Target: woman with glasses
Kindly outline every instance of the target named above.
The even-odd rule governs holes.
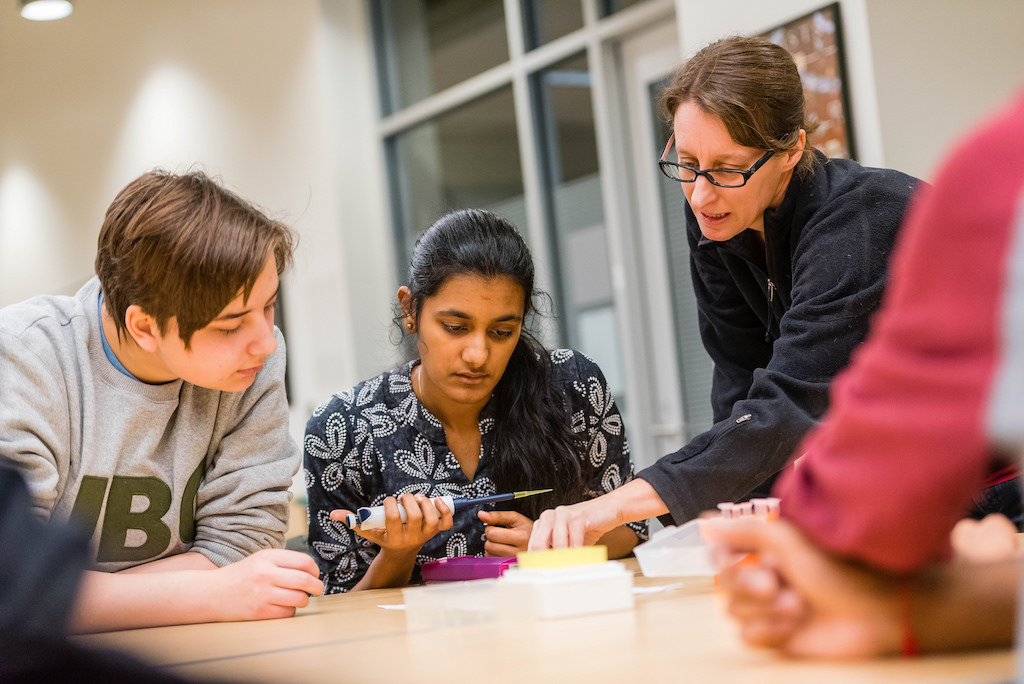
[[[680,183],[687,200],[686,219],[692,276],[703,343],[714,363],[712,397],[715,424],[673,454],[668,454],[621,489],[591,501],[544,512],[533,530],[530,549],[593,543],[605,531],[627,522],[666,514],[678,525],[725,501],[737,501],[768,487],[803,437],[825,413],[829,385],[866,333],[870,316],[880,302],[893,241],[917,181],[896,171],[863,167],[852,160],[828,159],[807,142],[817,124],[806,120],[802,85],[795,63],[786,50],[761,38],[731,37],[705,47],[679,67],[662,95],[663,110],[672,120],[674,132],[659,164],[666,175]]]
[[[406,284],[398,290],[398,323],[403,334],[415,335],[417,359],[337,394],[317,409],[307,425],[303,453],[310,513],[310,549],[322,572],[326,593],[404,585],[418,578],[423,562],[461,555],[513,556],[526,549],[534,521],[543,508],[584,500],[610,491],[634,477],[622,420],[603,373],[591,359],[569,349],[547,351],[529,334],[528,323],[536,297],[533,260],[525,242],[511,222],[488,211],[468,209],[444,215],[419,238],[414,248]],[[475,508],[451,512],[442,502],[431,504],[435,497],[474,498],[521,490],[554,490],[496,510]],[[646,522],[610,528],[601,540],[613,558],[625,555],[647,535]],[[343,521],[360,507],[384,506],[385,526],[380,529],[349,528]],[[402,520],[397,503],[408,512]]]

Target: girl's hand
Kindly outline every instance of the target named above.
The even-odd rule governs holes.
[[[452,512],[439,497],[433,502],[422,494],[405,493],[399,498],[406,512],[406,522],[402,522],[395,497],[387,497],[383,503],[385,514],[385,529],[363,530],[357,526],[354,531],[362,537],[380,546],[382,550],[405,554],[417,552],[427,541],[439,532],[451,528],[453,523]],[[343,521],[350,512],[345,510],[336,510],[331,512],[331,519]]]
[[[487,556],[515,557],[518,553],[527,551],[530,538],[533,529],[534,521],[519,513],[512,511],[480,511],[477,516],[486,524],[484,549]]]

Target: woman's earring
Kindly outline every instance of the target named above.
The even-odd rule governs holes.
[[[406,326],[405,326],[408,331],[411,332],[413,331],[413,324],[410,322],[406,322]]]

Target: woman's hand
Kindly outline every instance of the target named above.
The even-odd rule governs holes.
[[[439,532],[451,528],[453,523],[452,512],[439,497],[432,502],[423,494],[405,493],[399,498],[406,512],[406,521],[402,522],[396,497],[387,497],[383,503],[385,514],[385,525],[384,529],[362,530],[358,526],[353,530],[360,536],[380,546],[382,550],[406,554],[416,552],[430,539]],[[333,520],[345,520],[350,511],[344,510],[335,510],[330,513]]]
[[[534,525],[529,544],[529,550],[536,551],[551,548],[557,549],[595,544],[605,533],[619,526],[615,510],[606,500],[605,496],[568,506],[559,506],[554,509],[544,511]]]
[[[668,513],[668,509],[652,486],[643,479],[637,478],[602,496],[569,506],[562,506],[543,512],[534,525],[528,550],[535,551],[551,548],[555,549],[596,544],[606,534],[627,523],[662,515]]]
[[[485,542],[484,548],[486,556],[515,557],[518,553],[527,552],[534,521],[517,512],[511,511],[479,511],[478,516],[487,526],[484,534]]]

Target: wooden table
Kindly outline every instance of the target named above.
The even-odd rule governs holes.
[[[315,598],[293,618],[258,622],[208,624],[133,630],[79,637],[81,644],[125,650],[180,676],[234,681],[315,683],[334,682],[437,682],[444,684],[481,681],[622,683],[677,682],[726,682],[730,684],[889,682],[999,682],[1012,680],[1015,672],[1014,652],[1007,650],[906,660],[896,658],[865,663],[837,664],[791,661],[770,652],[746,648],[737,637],[735,624],[725,615],[709,579],[650,579],[637,575],[636,586],[684,584],[668,591],[636,596],[636,610],[530,623],[501,621],[432,631],[407,632],[404,611],[383,609],[378,606],[403,603],[401,590],[393,589]]]

